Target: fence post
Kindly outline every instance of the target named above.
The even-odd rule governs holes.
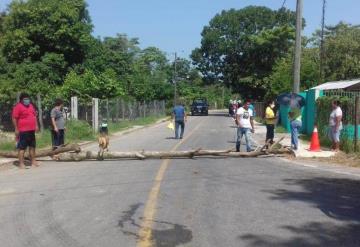
[[[157,109],[156,99],[155,101],[154,99],[153,104],[153,115],[158,116]]]
[[[146,103],[144,99],[144,119],[146,116]]]
[[[97,98],[92,98],[92,125],[94,133],[96,133],[98,129],[99,125],[99,99]]]
[[[357,152],[358,150],[358,139],[359,135],[358,131],[359,123],[359,118],[360,116],[359,111],[360,97],[358,96],[356,96],[355,103],[355,114],[354,129],[355,127],[354,136],[354,151]]]
[[[116,113],[115,116],[116,122],[119,122],[119,115],[120,107],[119,100],[120,99],[116,98],[116,110],[115,108]]]
[[[106,103],[106,113],[107,123],[111,122],[109,121],[110,117],[109,108],[109,101],[107,98]]]
[[[165,115],[166,113],[166,109],[165,102],[166,101],[162,100],[162,115]]]
[[[40,130],[42,134],[44,130],[43,115],[41,100],[41,97],[39,93],[37,95],[37,104],[39,116]]]
[[[77,121],[78,117],[78,99],[75,95],[75,97],[71,97],[71,117],[72,119],[76,119]]]
[[[18,103],[20,100],[20,94],[22,93],[18,92],[17,93],[16,98],[16,102],[14,103]]]
[[[121,106],[122,116],[122,120],[125,120],[125,104],[123,99],[121,99]]]

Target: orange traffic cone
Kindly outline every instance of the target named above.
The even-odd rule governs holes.
[[[316,152],[317,152],[321,151],[320,146],[319,138],[318,133],[317,126],[315,126],[313,132],[311,140],[310,148],[309,151]]]

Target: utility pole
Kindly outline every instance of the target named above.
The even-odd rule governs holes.
[[[325,20],[326,2],[326,0],[323,0],[322,16],[321,25],[321,32],[320,49],[320,73],[319,84],[324,83],[324,65],[325,55],[324,38]]]
[[[301,51],[302,31],[302,19],[303,5],[303,1],[301,0],[297,0],[296,15],[296,30],[295,51],[294,61],[293,72],[293,93],[299,93],[300,89],[300,79],[301,59]]]
[[[176,106],[177,102],[177,53],[175,52],[174,70],[174,80],[173,78],[174,82],[174,106]]]

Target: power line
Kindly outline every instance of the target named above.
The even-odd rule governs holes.
[[[286,0],[284,0],[281,8],[284,8],[286,3]]]

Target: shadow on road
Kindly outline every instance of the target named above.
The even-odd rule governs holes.
[[[247,241],[249,246],[340,246],[360,246],[360,181],[358,180],[335,178],[316,177],[311,179],[290,179],[284,180],[285,184],[293,186],[300,186],[303,190],[268,190],[264,192],[272,194],[271,199],[285,201],[299,201],[308,203],[317,208],[329,218],[329,221],[316,222],[312,220],[305,224],[300,226],[283,225],[279,228],[289,231],[289,235],[294,237],[286,239],[275,236],[263,235],[247,234],[239,236],[239,239]]]

